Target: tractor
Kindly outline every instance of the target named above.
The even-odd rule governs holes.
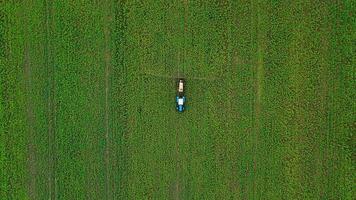
[[[185,109],[185,105],[186,97],[184,95],[184,86],[185,82],[184,79],[180,78],[181,79],[178,79],[177,83],[177,87],[176,104],[176,108],[178,112],[183,112]]]

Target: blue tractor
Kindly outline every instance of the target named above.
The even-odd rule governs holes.
[[[177,103],[176,107],[178,111],[179,112],[183,112],[185,110],[185,106],[186,98],[184,95],[184,79],[178,79],[178,84],[177,88],[178,90],[176,98],[176,105]]]

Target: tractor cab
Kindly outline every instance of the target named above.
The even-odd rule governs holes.
[[[176,104],[176,108],[178,111],[179,112],[183,112],[185,109],[185,105],[186,97],[184,95],[184,83],[185,83],[184,79],[178,79],[177,88]]]

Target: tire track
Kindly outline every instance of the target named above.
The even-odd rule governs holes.
[[[179,131],[177,131],[175,135],[175,143],[176,165],[176,182],[174,186],[174,190],[173,197],[176,200],[177,200],[181,199],[182,195],[182,188],[181,184],[183,183],[182,177],[183,163],[183,158],[180,146],[180,138]],[[188,0],[183,0],[183,4],[184,8],[183,10],[184,14],[183,27],[184,27],[183,34],[183,59],[180,52],[178,52],[178,58],[177,62],[178,68],[178,77],[176,78],[180,78],[180,73],[179,68],[182,63],[184,65],[181,67],[182,71],[181,72],[184,77],[185,74],[186,56],[186,49],[185,51],[186,45],[185,46],[187,29],[188,11]],[[180,131],[185,135],[182,135],[185,143],[189,140],[187,137],[186,131]],[[178,120],[178,127],[183,127],[180,120]],[[176,15],[179,16],[179,13]]]
[[[173,182],[171,188],[172,186],[171,198],[175,200],[179,200],[180,198],[180,176],[181,172],[180,157],[179,133],[176,131],[175,132],[174,136],[175,142],[174,150],[175,162],[175,181]],[[176,78],[180,78],[181,73],[180,70],[180,66],[181,62],[180,61],[181,57],[181,53],[179,50],[177,53],[177,76]],[[171,11],[175,14],[173,15],[179,17],[179,10],[178,13],[176,7],[174,7],[174,11]],[[178,119],[177,123],[175,123],[171,122],[177,127],[181,127],[181,123]],[[169,82],[171,81],[167,81],[167,84],[170,85]],[[176,87],[176,82],[174,83],[174,87]],[[176,130],[178,129],[177,128],[173,129]],[[178,28],[179,32],[181,31]],[[175,79],[173,80],[175,81],[177,80]]]
[[[52,21],[52,0],[45,0],[45,16],[46,14],[45,23],[46,36],[45,43],[45,65],[47,69],[48,87],[49,87],[48,98],[47,110],[48,122],[48,161],[48,185],[49,199],[56,199],[56,176],[55,172],[56,166],[56,154],[55,145],[56,147],[55,138],[55,96],[55,79],[53,61],[51,51],[52,51],[50,41]]]
[[[236,124],[236,116],[234,116],[234,112],[238,113],[234,107],[234,99],[237,99],[236,94],[231,91],[235,91],[239,88],[235,86],[233,80],[234,75],[238,78],[237,74],[238,68],[240,68],[243,63],[240,58],[237,52],[236,47],[233,42],[233,28],[234,23],[229,21],[226,26],[225,30],[224,39],[224,44],[226,48],[225,52],[226,56],[226,61],[225,66],[228,66],[225,72],[221,64],[220,73],[220,77],[224,77],[221,79],[228,80],[223,84],[221,84],[221,88],[225,89],[220,91],[223,93],[226,91],[226,108],[221,110],[227,110],[221,118],[224,119],[221,123],[225,125],[224,120],[229,123],[225,127],[226,130],[230,130],[226,133],[233,135],[236,131],[233,124]],[[231,171],[231,177],[229,181],[230,189],[231,193],[244,193],[243,188],[239,181],[240,178],[238,172],[238,167],[232,163],[230,173]],[[228,1],[223,1],[223,8],[227,13],[227,18],[230,19],[236,19],[232,14],[233,7],[232,2]],[[234,155],[237,160],[241,153],[239,149]],[[237,143],[236,143],[238,147],[242,145]],[[235,137],[234,139],[238,141]]]
[[[22,16],[24,20],[24,32],[27,37],[25,37],[23,55],[23,64],[25,85],[26,107],[26,117],[28,128],[28,135],[27,158],[27,164],[29,169],[28,192],[30,199],[38,199],[37,190],[36,179],[38,171],[36,164],[36,150],[34,136],[35,138],[34,129],[35,121],[36,121],[33,108],[34,107],[33,102],[31,97],[32,93],[32,72],[30,56],[30,42],[28,38],[29,32],[30,32],[28,24],[29,24],[28,18],[27,13],[28,15],[28,9],[27,11],[29,5],[25,5],[24,11]]]
[[[112,138],[116,138],[117,152],[115,155],[117,159],[113,161],[114,165],[113,166],[118,169],[117,175],[118,181],[114,181],[113,189],[114,193],[114,199],[127,197],[127,191],[125,187],[128,182],[128,177],[126,173],[128,156],[127,139],[129,130],[128,123],[128,110],[127,112],[128,104],[127,96],[128,94],[127,90],[128,84],[128,72],[127,67],[125,63],[125,56],[126,52],[124,50],[127,41],[126,39],[127,21],[125,8],[126,2],[119,1],[115,7],[114,17],[115,21],[115,33],[113,37],[122,39],[115,41],[115,49],[116,53],[114,57],[120,67],[113,69],[112,73],[118,75],[113,77],[113,81],[120,88],[117,93],[111,93],[112,96],[116,96],[121,97],[116,99],[113,103],[121,105],[118,110],[114,111],[113,114],[118,117],[118,122],[116,122],[119,126],[119,135]]]
[[[254,132],[253,139],[253,184],[252,188],[253,192],[253,198],[259,198],[256,197],[257,187],[256,179],[257,165],[257,156],[259,140],[259,135],[261,127],[261,100],[263,89],[262,91],[263,85],[263,80],[264,72],[263,74],[264,66],[263,52],[264,50],[263,42],[264,38],[263,32],[261,30],[261,10],[258,2],[252,1],[252,10],[255,10],[257,14],[252,18],[256,27],[256,32],[257,60],[255,69],[253,73],[254,88],[253,111],[253,128]]]
[[[174,150],[175,162],[175,180],[171,186],[171,199],[178,200],[182,198],[182,183],[183,183],[182,179],[183,161],[183,157],[180,145],[180,137],[182,136],[185,141],[185,131],[181,130],[180,132],[176,131],[174,136],[175,142]],[[178,47],[177,58],[177,74],[178,76],[174,78],[174,88],[176,88],[177,78],[184,77],[184,66],[180,66],[185,62],[186,53],[184,48],[185,40],[186,26],[186,22],[187,0],[183,0],[177,4],[178,8],[175,7],[173,12],[176,17],[180,20],[181,14],[179,9],[183,2],[183,11],[184,15],[183,24],[184,28],[183,37],[183,47]],[[175,124],[175,127],[183,128],[181,119],[177,119],[176,113],[175,112],[172,123]],[[178,28],[178,34],[180,34],[182,30]],[[175,130],[179,130],[179,128],[175,128]],[[166,82],[171,84],[171,81]]]
[[[186,41],[187,35],[186,35],[188,31],[187,23],[188,19],[188,8],[189,0],[183,0],[184,8],[183,13],[184,11],[184,21],[183,28],[184,26],[183,42],[183,57],[182,64],[183,62],[182,71],[183,75],[185,75],[185,70],[187,63],[187,58],[186,60],[187,55],[186,48]]]
[[[36,164],[36,150],[34,138],[35,136],[34,132],[35,116],[33,111],[33,107],[31,95],[32,84],[31,75],[30,57],[29,52],[29,46],[28,41],[25,42],[24,53],[24,65],[23,63],[24,69],[25,86],[26,92],[26,115],[28,126],[28,153],[27,162],[29,169],[30,176],[28,192],[29,192],[30,199],[38,199],[37,194],[36,178],[38,173],[38,170]]]
[[[110,168],[110,147],[111,147],[109,123],[109,96],[110,82],[109,84],[111,63],[112,57],[111,52],[109,44],[110,36],[110,29],[109,31],[110,24],[112,17],[111,11],[110,0],[106,0],[105,3],[104,29],[104,46],[105,44],[104,51],[105,73],[105,144],[106,142],[105,149],[105,155],[104,155],[106,175],[105,174],[106,195],[106,199],[112,199],[111,185]]]

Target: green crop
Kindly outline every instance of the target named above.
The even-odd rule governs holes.
[[[352,14],[355,6],[351,1],[266,1],[262,0],[190,1],[137,0],[73,1],[0,1],[0,199],[350,199],[354,197],[354,171],[355,93],[354,18]],[[187,110],[182,114],[175,111],[176,80],[179,76],[186,79]]]

